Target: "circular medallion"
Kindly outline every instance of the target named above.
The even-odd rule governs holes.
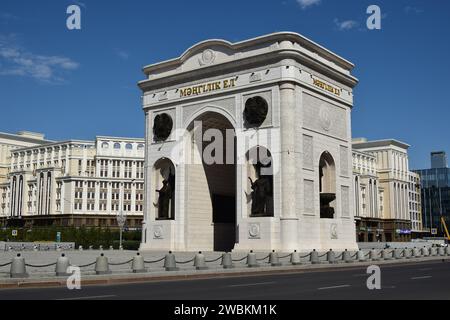
[[[321,125],[321,126],[325,131],[329,131],[331,127],[332,123],[330,115],[326,107],[324,106],[323,105],[320,109],[319,113],[319,117]]]
[[[210,49],[206,49],[202,54],[200,59],[199,60],[200,65],[206,65],[211,64],[213,63],[215,59],[215,55],[214,51]]]
[[[257,224],[251,224],[249,227],[249,234],[251,238],[255,238],[259,237],[260,233],[260,226]]]
[[[154,229],[154,237],[157,239],[161,239],[163,235],[163,230],[161,226],[155,226]]]
[[[173,120],[168,114],[164,113],[156,116],[154,120],[153,132],[155,141],[165,141],[170,135],[172,131],[173,127]]]
[[[245,104],[244,115],[245,124],[247,128],[256,128],[261,126],[265,120],[267,116],[268,112],[268,105],[265,99],[259,96],[251,98],[247,100]]]

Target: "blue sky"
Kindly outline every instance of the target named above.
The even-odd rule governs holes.
[[[186,49],[197,42],[210,38],[222,38],[233,42],[277,31],[294,31],[308,37],[356,64],[354,74],[361,80],[355,92],[355,106],[353,114],[353,136],[372,139],[395,138],[411,144],[410,161],[412,168],[429,167],[429,152],[436,150],[445,150],[450,153],[450,114],[448,101],[450,65],[450,1],[439,0],[385,1],[377,0],[256,0],[200,1],[88,0],[77,1],[67,0],[0,0],[0,131],[13,132],[24,130],[43,132],[50,139],[92,139],[97,135],[108,135],[140,137],[144,135],[144,124],[140,101],[140,92],[135,83],[144,78],[141,70],[144,65],[179,56]],[[82,11],[82,30],[70,31],[66,28],[66,9],[71,4],[79,4]],[[371,4],[379,4],[383,17],[381,31],[370,31],[365,27],[367,18],[366,9]]]

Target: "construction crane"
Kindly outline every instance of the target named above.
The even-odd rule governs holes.
[[[447,240],[450,241],[450,235],[446,224],[445,219],[442,215],[441,218],[441,223],[444,229]]]

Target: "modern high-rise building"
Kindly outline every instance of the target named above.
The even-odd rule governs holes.
[[[448,163],[446,153],[443,151],[439,151],[435,152],[432,152],[431,155],[431,168],[434,169],[444,168],[448,168]]]
[[[423,222],[425,230],[432,235],[444,236],[444,229],[441,223],[441,216],[445,219],[448,225],[450,222],[450,170],[447,166],[445,152],[440,152],[438,153],[434,152],[431,155],[432,168],[429,169],[415,170],[421,177],[421,190],[422,204]]]
[[[18,226],[56,225],[61,226],[115,226],[117,213],[122,211],[128,216],[128,227],[140,227],[143,215],[144,195],[144,139],[108,137],[97,137],[95,141],[72,140],[61,142],[45,142],[29,146],[25,145],[8,151],[2,149],[2,158],[10,158],[7,179],[0,183],[0,220],[3,225]]]

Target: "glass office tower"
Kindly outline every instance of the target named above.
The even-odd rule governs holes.
[[[438,163],[436,157],[436,153],[432,153],[431,157],[434,168],[421,170],[413,170],[421,176],[422,213],[423,215],[423,228],[431,233],[431,229],[437,229],[438,233],[438,236],[444,236],[444,230],[441,224],[441,215],[445,218],[448,227],[450,227],[450,168],[447,167],[446,161],[440,161],[440,168],[436,168]],[[446,159],[445,153],[441,154],[440,159]]]

